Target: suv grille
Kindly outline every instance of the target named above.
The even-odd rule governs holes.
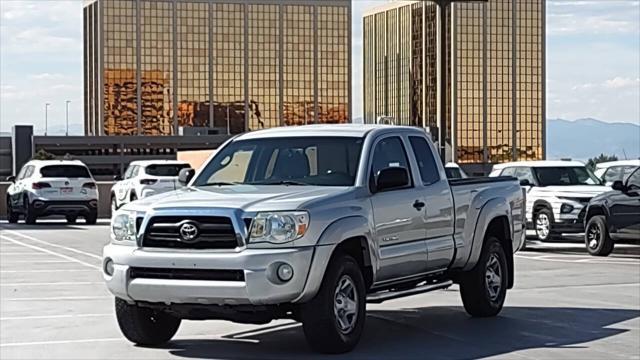
[[[192,280],[219,281],[244,281],[244,272],[241,270],[223,270],[201,269],[182,269],[160,268],[132,267],[130,270],[130,275],[131,279],[141,278],[154,279]]]
[[[241,245],[237,236],[230,218],[226,217],[206,216],[177,217],[173,216],[158,216],[150,219],[145,231],[142,244],[143,247],[160,248],[203,249],[233,249]],[[186,223],[196,226],[195,235],[192,239],[185,240],[180,229]]]

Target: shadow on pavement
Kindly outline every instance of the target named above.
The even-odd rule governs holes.
[[[507,307],[498,318],[475,319],[467,316],[462,307],[430,307],[392,311],[369,311],[362,340],[353,352],[333,357],[343,359],[384,359],[393,358],[466,359],[509,354],[514,351],[538,348],[586,347],[580,344],[610,337],[628,331],[610,326],[640,317],[640,310],[585,308]],[[227,340],[175,340],[165,347],[171,354],[187,358],[265,359],[300,358],[321,357],[312,353],[305,343],[301,326],[281,327],[266,326],[255,330],[256,335],[238,333],[226,336]]]

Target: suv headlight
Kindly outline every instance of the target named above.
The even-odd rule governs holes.
[[[309,214],[305,211],[293,211],[291,212],[261,212],[253,219],[250,232],[250,242],[267,242],[280,244],[292,241],[302,237],[307,231],[309,223]]]
[[[131,241],[135,242],[136,232],[136,213],[129,211],[118,211],[113,217],[111,221],[111,234],[112,240],[117,243],[118,242]]]

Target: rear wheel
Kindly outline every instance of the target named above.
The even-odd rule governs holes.
[[[349,255],[337,255],[330,263],[319,291],[313,299],[302,306],[302,316],[303,328],[306,339],[311,348],[317,352],[333,354],[347,352],[353,349],[359,341],[364,327],[366,312],[366,292],[364,279],[359,264]]]
[[[464,274],[460,282],[460,292],[465,309],[469,315],[476,317],[489,317],[497,315],[502,309],[506,297],[508,270],[506,256],[503,248],[499,240],[495,237],[489,236],[483,245],[483,249],[478,262],[472,270]]]
[[[24,215],[25,223],[31,225],[35,224],[37,220],[37,216],[35,215],[34,210],[29,201],[28,197],[25,196],[24,199],[23,203]]]
[[[607,256],[614,250],[614,243],[609,234],[605,217],[601,215],[597,215],[590,218],[585,229],[585,242],[587,250],[592,256]]]
[[[97,210],[92,210],[85,216],[85,220],[87,224],[92,225],[96,224],[97,223],[98,213],[97,215]]]
[[[543,208],[536,213],[534,221],[536,236],[539,241],[548,241],[553,239],[555,235],[553,227],[554,218],[552,213],[548,208]]]
[[[7,202],[7,218],[8,222],[13,224],[18,222],[19,216],[19,214],[13,211],[10,199],[8,197]]]
[[[136,344],[146,346],[154,346],[161,345],[169,341],[176,333],[182,320],[163,311],[140,307],[134,304],[129,304],[122,299],[116,298],[115,303],[117,321],[123,335],[130,341]]]
[[[66,218],[67,223],[70,224],[75,224],[77,220],[77,216],[75,215],[67,215]]]

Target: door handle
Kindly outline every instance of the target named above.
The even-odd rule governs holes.
[[[419,211],[423,209],[426,205],[425,203],[419,200],[417,200],[413,203],[413,207],[417,210]]]

